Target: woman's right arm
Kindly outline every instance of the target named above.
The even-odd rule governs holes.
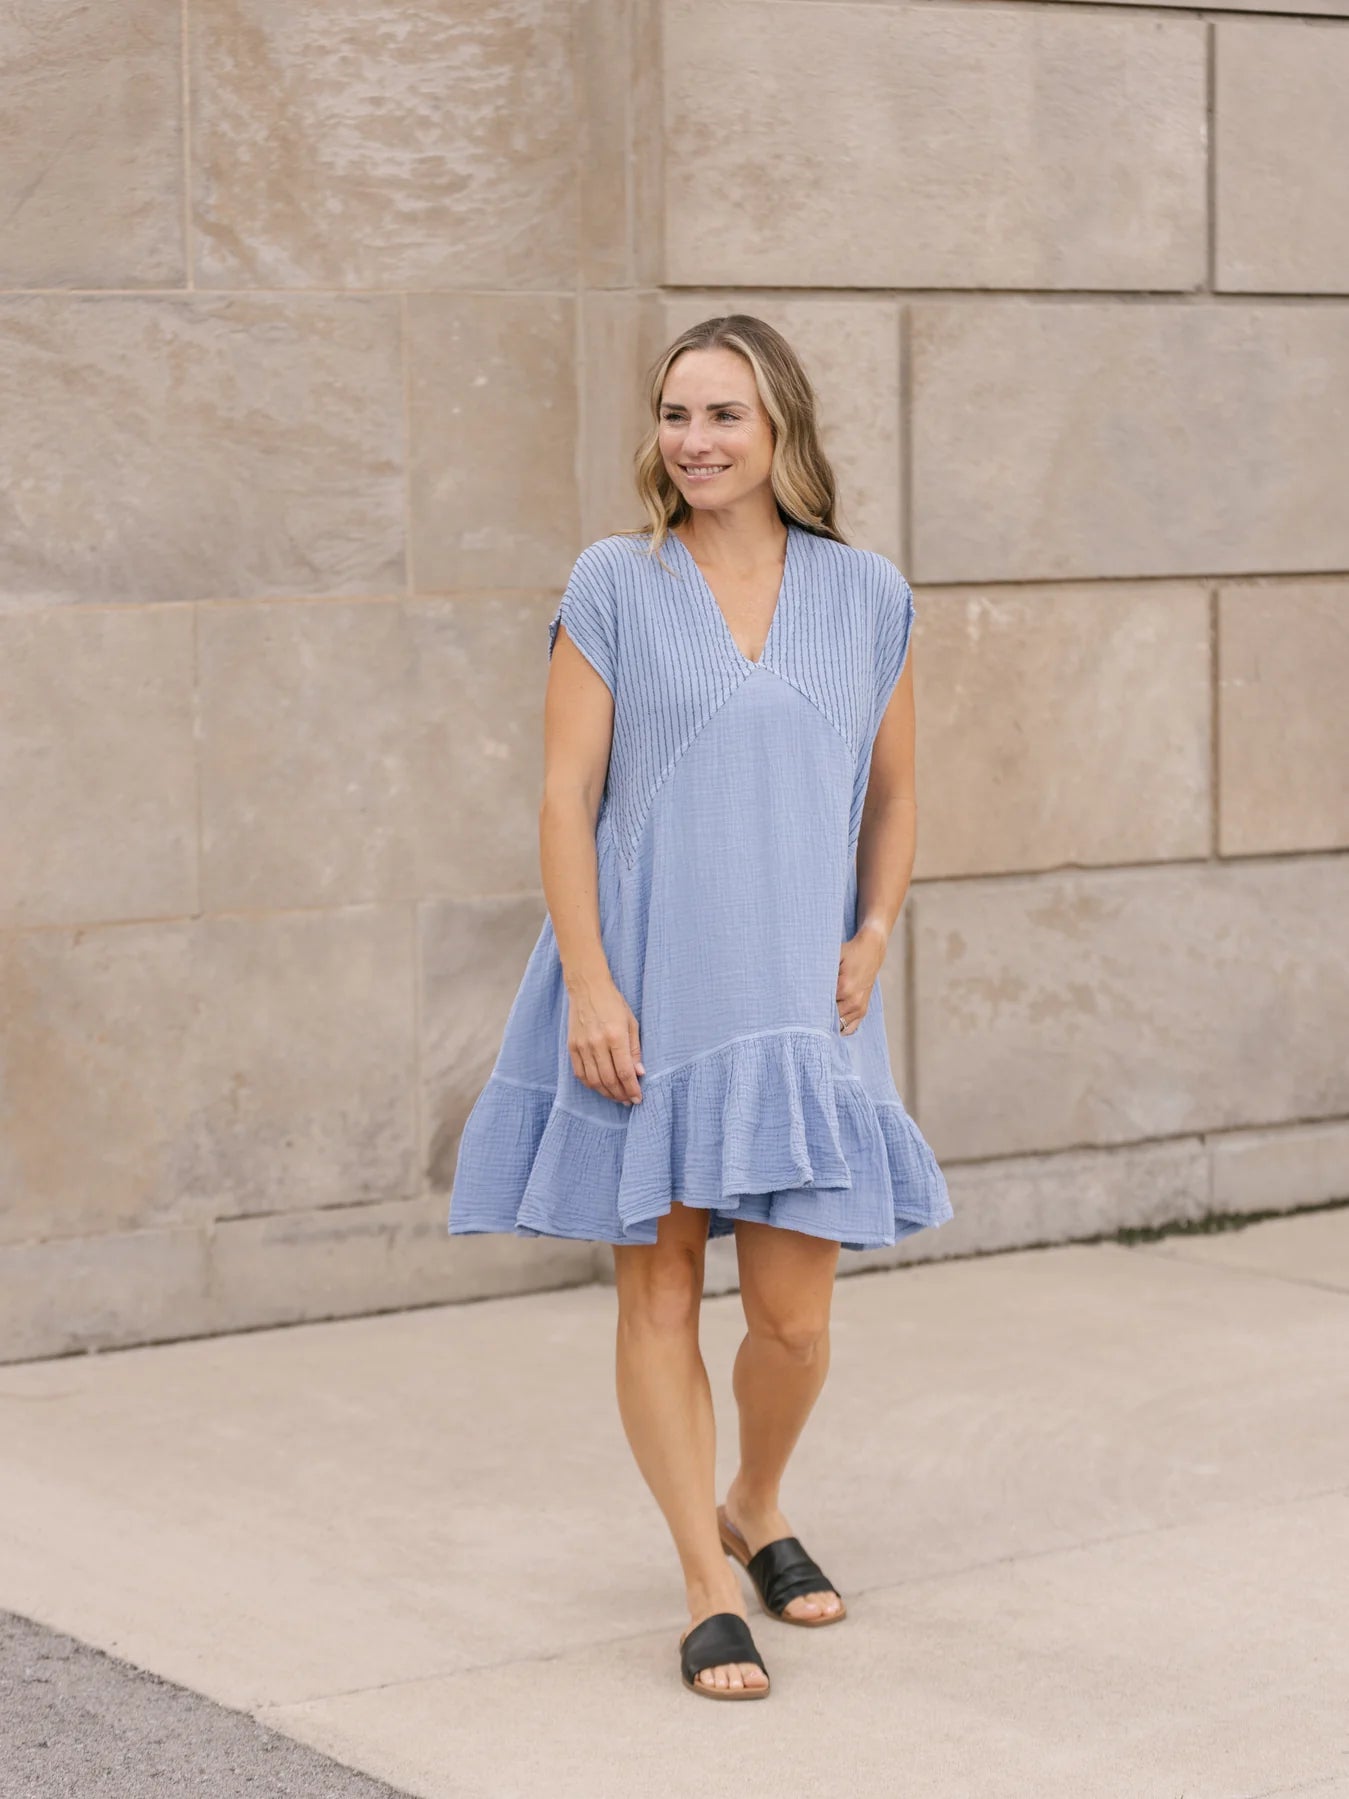
[[[544,778],[539,820],[542,883],[569,998],[569,1046],[574,1072],[585,1084],[622,1103],[639,1103],[641,1066],[638,1022],[613,979],[602,944],[599,909],[596,829],[612,745],[614,701],[604,681],[559,624],[547,679],[544,710]]]

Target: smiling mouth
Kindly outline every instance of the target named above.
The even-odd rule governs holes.
[[[726,471],[730,465],[680,465],[686,474],[701,478],[707,478]]]

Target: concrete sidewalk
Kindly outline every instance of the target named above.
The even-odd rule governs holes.
[[[613,1289],[585,1288],[0,1368],[0,1604],[242,1712],[350,1767],[412,1794],[483,1799],[784,1794],[789,1789],[926,1799],[1203,1799],[1349,1794],[1349,1208],[1137,1246],[1074,1246],[926,1263],[839,1280],[834,1306],[832,1369],[782,1496],[794,1526],[848,1596],[850,1619],[829,1631],[794,1631],[748,1608],[775,1690],[761,1705],[714,1705],[684,1691],[676,1670],[683,1590],[664,1524],[631,1459],[613,1402]],[[705,1300],[702,1338],[719,1410],[721,1485],[735,1466],[729,1367],[742,1326],[735,1294]]]

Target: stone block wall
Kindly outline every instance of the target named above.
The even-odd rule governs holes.
[[[817,383],[849,537],[894,557],[915,587],[920,786],[918,866],[883,975],[897,1080],[947,1169],[958,1218],[897,1248],[895,1261],[1080,1237],[1135,1224],[1349,1197],[1349,0],[1193,6],[1048,0],[513,0],[404,6],[384,0],[20,0],[0,21],[7,101],[0,122],[0,1049],[0,1360],[608,1278],[605,1247],[443,1233],[456,1145],[542,918],[536,833],[547,618],[579,548],[639,519],[629,489],[643,366],[675,330],[714,311],[753,309],[791,334]]]

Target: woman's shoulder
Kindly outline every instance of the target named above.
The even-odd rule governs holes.
[[[656,562],[650,551],[651,535],[650,530],[613,532],[593,540],[577,556],[574,568],[584,574],[615,576],[621,572],[629,573],[635,568],[644,565],[655,567]]]
[[[908,587],[905,578],[895,562],[882,552],[815,534],[809,534],[814,554],[831,562],[843,573],[878,591],[898,591]]]

